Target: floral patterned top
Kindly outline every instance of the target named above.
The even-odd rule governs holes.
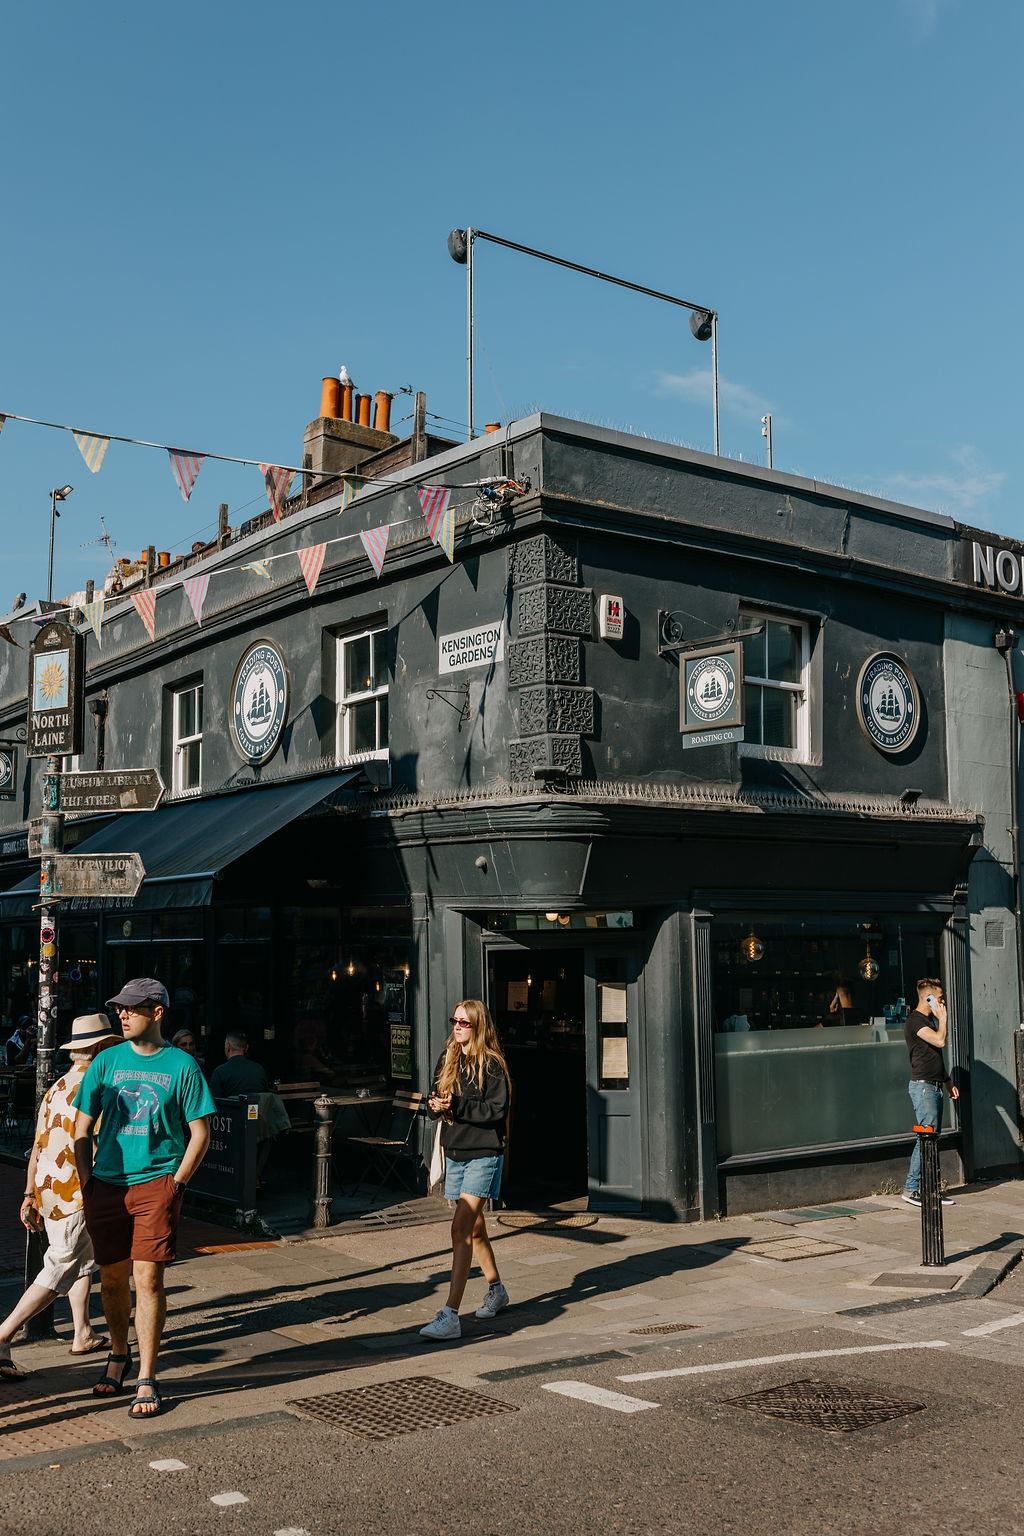
[[[82,1196],[73,1149],[73,1136],[77,1113],[71,1102],[85,1075],[86,1063],[73,1063],[68,1072],[52,1085],[42,1101],[37,1122],[35,1141],[37,1156],[34,1179],[36,1199],[43,1216],[46,1220],[61,1220],[82,1209]]]

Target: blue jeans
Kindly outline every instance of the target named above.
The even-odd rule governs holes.
[[[915,1115],[915,1123],[926,1126],[934,1126],[937,1133],[941,1126],[943,1107],[943,1090],[941,1085],[911,1079],[909,1083],[909,1092]],[[920,1146],[916,1138],[905,1184],[905,1190],[909,1193],[917,1193],[920,1187]]]

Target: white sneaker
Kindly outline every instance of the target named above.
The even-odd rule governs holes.
[[[494,1319],[498,1312],[509,1304],[509,1296],[503,1284],[499,1281],[495,1284],[490,1285],[483,1302],[476,1310],[475,1317],[484,1320]]]
[[[461,1337],[461,1323],[458,1313],[452,1308],[446,1306],[441,1308],[433,1321],[419,1330],[420,1335],[426,1338],[442,1341],[454,1340]]]

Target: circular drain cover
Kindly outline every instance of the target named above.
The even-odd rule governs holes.
[[[556,1230],[589,1227],[597,1224],[598,1218],[596,1214],[587,1212],[561,1213],[557,1212],[544,1213],[530,1212],[501,1212],[497,1218],[499,1224],[514,1228]]]

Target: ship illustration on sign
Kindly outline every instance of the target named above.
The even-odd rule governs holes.
[[[250,725],[262,725],[270,720],[274,712],[274,707],[266,683],[265,675],[261,674],[247,713],[247,719]]]
[[[724,691],[720,677],[717,672],[712,672],[709,677],[700,695],[702,703],[715,703],[724,698]]]
[[[901,720],[904,710],[896,695],[894,687],[890,684],[876,704],[876,713],[880,719],[896,722]]]

